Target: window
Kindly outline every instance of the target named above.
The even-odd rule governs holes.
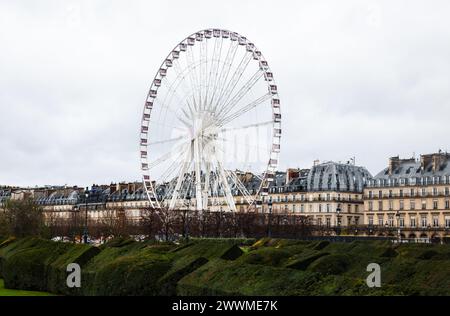
[[[321,226],[322,224],[322,218],[317,218],[317,225]]]
[[[309,204],[309,212],[312,212],[312,204]]]
[[[450,228],[450,217],[445,217],[445,226],[446,228]]]
[[[400,189],[399,194],[400,197],[403,197],[403,191],[404,190]]]
[[[382,193],[381,189],[378,193],[378,196],[381,200],[382,197]]]
[[[383,202],[382,201],[378,201],[378,210],[381,210],[379,211],[383,210]]]
[[[372,211],[373,209],[373,202],[371,201],[369,201],[368,204],[369,211]]]
[[[434,210],[438,209],[438,201],[437,200],[433,200],[433,209],[436,209]]]
[[[369,191],[369,199],[372,199],[372,191]]]
[[[330,195],[328,192],[327,197],[327,201],[330,201],[331,200]]]
[[[369,216],[368,219],[368,223],[371,227],[373,224],[373,216]]]
[[[415,228],[416,226],[416,219],[415,217],[411,217],[410,220],[410,227]]]
[[[427,220],[426,216],[422,216],[421,219],[421,226],[422,228],[426,228],[427,226]]]
[[[304,204],[301,204],[300,208],[300,212],[304,212]]]
[[[449,187],[446,187],[445,190],[445,194],[447,197],[450,193],[450,191]]]
[[[404,219],[405,218],[401,217],[399,219],[399,225],[400,227],[404,227]]]
[[[389,198],[392,198],[392,190],[389,190]]]
[[[292,209],[293,212],[297,211],[296,210],[296,206],[297,205],[293,204]]]
[[[317,211],[322,212],[322,204],[319,204],[319,210]]]
[[[445,203],[445,208],[448,209],[450,208],[450,201],[448,200],[446,200]]]
[[[331,218],[327,217],[326,220],[326,226],[329,227],[331,226]]]
[[[426,208],[426,200],[422,200],[422,209],[425,210]]]
[[[403,210],[404,208],[404,201],[402,200],[399,201],[399,206],[400,210]]]
[[[391,199],[389,202],[389,210],[391,210],[392,212],[393,208],[393,202]]]
[[[412,200],[410,202],[410,210],[415,210],[415,202],[416,201]]]
[[[410,195],[413,196],[415,195],[414,189],[410,189]]]
[[[383,226],[384,222],[383,224],[383,217],[378,217],[378,224],[379,226]]]
[[[328,205],[327,203],[326,208],[327,213],[329,213],[331,211],[331,207],[329,203]]]
[[[394,218],[393,216],[389,216],[388,221],[388,223],[389,227],[393,227],[394,225]]]
[[[355,205],[355,213],[358,213],[359,211],[359,205]]]
[[[348,204],[347,206],[347,210],[350,214],[351,210],[351,204]]]
[[[438,216],[433,216],[433,227],[439,227],[439,220]]]
[[[359,223],[359,217],[357,216],[355,216],[355,222],[354,220],[355,225],[358,225]]]
[[[433,195],[436,196],[438,195],[438,191],[437,188],[434,187],[433,190]]]
[[[427,189],[423,188],[421,190],[421,195],[424,196],[426,195],[426,190]]]

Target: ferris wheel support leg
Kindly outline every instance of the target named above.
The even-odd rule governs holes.
[[[222,180],[222,183],[225,194],[226,201],[230,208],[230,211],[236,212],[236,208],[234,199],[231,192],[226,175],[221,163],[218,160],[217,163],[219,171],[220,176]]]
[[[210,183],[210,163],[209,161],[205,161],[206,168],[205,181],[205,182],[203,190],[203,206],[202,208],[206,210],[208,207],[208,195]],[[208,157],[205,158],[208,159]]]
[[[202,158],[201,151],[201,139],[200,141],[198,136],[194,140],[194,157],[195,173],[196,201],[196,206],[197,210],[202,210],[203,208],[202,196],[201,175],[201,165],[201,156]]]
[[[184,178],[184,176],[188,168],[190,159],[191,157],[191,151],[192,150],[188,149],[184,160],[183,165],[178,176],[177,182],[170,201],[169,206],[169,210],[173,210],[174,208],[179,195],[180,188]]]

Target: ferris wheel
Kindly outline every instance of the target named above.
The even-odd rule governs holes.
[[[261,205],[261,197],[268,194],[269,184],[273,181],[280,151],[281,124],[280,101],[273,74],[262,54],[251,41],[235,32],[219,29],[207,29],[192,34],[177,44],[164,60],[154,77],[145,102],[140,129],[140,154],[143,182],[152,208],[170,210],[183,209],[236,211],[238,203],[257,208]]]

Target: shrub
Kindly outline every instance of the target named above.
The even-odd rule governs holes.
[[[47,269],[49,264],[59,256],[65,253],[70,245],[62,243],[38,239],[19,243],[14,247],[10,248],[2,257],[2,275],[4,279],[6,287],[16,289],[34,290],[43,291],[47,291]],[[7,247],[14,246],[14,243]]]
[[[246,254],[240,260],[241,262],[249,264],[260,264],[264,265],[277,266],[281,264],[282,262],[287,260],[291,255],[287,252],[283,250],[270,247],[264,247],[259,249],[251,251]]]
[[[115,296],[132,295],[158,295],[160,291],[158,280],[167,273],[172,265],[168,257],[152,253],[146,249],[134,255],[126,255],[106,264],[96,271],[95,280],[93,286],[93,295],[111,295]]]
[[[83,270],[89,260],[100,253],[100,248],[81,244],[71,245],[71,246],[67,251],[51,263],[48,268],[48,283],[47,290],[54,293],[69,295],[80,295],[82,292],[80,288],[71,288],[67,287],[66,282],[68,274],[67,269],[68,264],[72,263],[76,263],[80,265],[81,270]],[[86,284],[85,280],[82,280],[82,287]]]
[[[312,271],[317,272],[323,275],[336,275],[344,273],[350,265],[350,260],[347,255],[337,254],[333,254],[325,256],[318,259],[311,264],[309,268]]]
[[[308,295],[310,289],[318,280],[318,275],[314,273],[306,271],[297,271],[290,269],[259,265],[253,265],[242,263],[238,261],[227,261],[219,259],[215,259],[204,265],[186,276],[178,282],[177,291],[177,295],[286,295]]]
[[[298,259],[291,260],[286,266],[286,268],[296,269],[299,270],[306,270],[310,265],[312,263],[318,259],[324,256],[328,255],[330,254],[325,252],[321,253],[317,253],[317,252],[312,254],[305,257],[301,257]]]

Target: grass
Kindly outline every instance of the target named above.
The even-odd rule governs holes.
[[[0,296],[53,296],[53,294],[46,292],[30,291],[7,289],[4,288],[4,280],[0,278]]]

